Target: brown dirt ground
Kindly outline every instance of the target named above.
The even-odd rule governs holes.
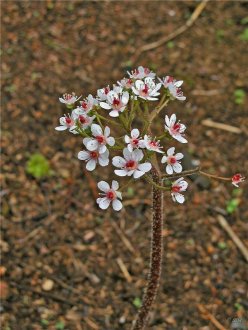
[[[125,196],[130,202],[122,213],[102,212],[96,207],[88,180],[99,180],[99,172],[87,179],[76,154],[81,148],[81,140],[73,135],[58,133],[54,129],[63,110],[57,98],[65,92],[74,91],[79,94],[95,93],[96,89],[122,78],[127,68],[142,65],[152,68],[161,76],[169,73],[185,81],[183,90],[188,99],[185,103],[173,102],[167,112],[175,111],[188,128],[189,144],[183,149],[201,161],[202,167],[225,176],[241,170],[247,177],[247,139],[244,132],[247,121],[244,104],[235,105],[233,93],[239,87],[247,92],[247,43],[239,38],[245,27],[241,22],[247,15],[247,3],[236,1],[210,1],[201,16],[191,28],[168,44],[143,54],[135,63],[130,63],[130,58],[136,49],[171,32],[185,22],[199,2],[190,1],[75,2],[55,1],[2,1],[2,75],[3,79],[2,170],[2,266],[0,270],[2,277],[1,321],[3,330],[74,329],[104,330],[129,329],[137,309],[132,302],[142,295],[149,263],[150,206],[145,203],[148,191],[143,181],[134,186],[135,197]],[[225,210],[227,201],[231,199],[233,190],[230,184],[212,182],[210,188],[201,191],[193,183],[187,194],[187,203],[182,206],[175,205],[169,197],[165,197],[165,246],[161,286],[151,317],[149,329],[158,330],[200,330],[218,329],[198,309],[197,304],[202,304],[226,329],[230,329],[231,320],[236,316],[248,320],[247,270],[245,261],[233,242],[219,226],[213,208],[218,207]],[[25,172],[26,161],[33,152],[40,152],[49,159],[54,174],[40,184]],[[248,215],[243,191],[238,209],[226,218],[240,238],[247,243],[247,229],[245,221]],[[201,121],[207,118],[239,127],[244,131],[241,135],[202,126]],[[118,265],[118,257],[124,262],[131,276],[129,284]],[[42,286],[47,279],[54,281],[52,291],[42,291]],[[216,94],[212,96],[201,95],[202,90],[215,90]],[[124,243],[120,238],[118,228],[122,230],[130,245]],[[108,177],[106,170],[102,175]]]

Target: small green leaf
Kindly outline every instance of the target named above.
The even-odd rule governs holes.
[[[63,330],[65,327],[65,325],[63,321],[58,321],[57,323],[56,321],[55,328],[57,330]]]
[[[142,304],[142,302],[140,298],[138,297],[137,297],[133,300],[133,304],[136,308],[140,308]]]
[[[218,244],[218,248],[219,248],[223,250],[227,248],[227,244],[224,242],[219,242]]]
[[[47,326],[49,325],[49,321],[45,319],[41,319],[41,325],[46,327]]]
[[[234,306],[238,311],[242,309],[243,307],[241,304],[236,302],[234,305]]]
[[[248,28],[244,29],[245,30],[241,33],[243,34],[240,34],[239,38],[243,41],[248,41]]]
[[[248,23],[248,16],[246,17],[244,17],[241,21],[240,23],[243,25],[247,25]]]
[[[175,44],[173,41],[169,41],[168,43],[167,41],[167,48],[171,49],[174,48]]]
[[[127,196],[129,197],[133,197],[134,195],[134,189],[132,187],[128,187],[127,192]]]
[[[51,174],[50,166],[48,160],[41,154],[37,154],[39,153],[31,155],[31,156],[27,163],[26,168],[27,173],[30,174],[37,179],[40,179],[45,177]]]
[[[220,29],[216,31],[216,38],[220,43],[222,41],[225,35],[225,31]]]
[[[239,105],[244,104],[246,95],[245,91],[242,89],[236,89],[234,92],[234,99],[235,103]]]
[[[236,209],[237,211],[238,206],[240,203],[240,199],[236,198],[233,198],[235,199],[230,199],[232,200],[228,201],[226,208],[227,213],[232,214]]]

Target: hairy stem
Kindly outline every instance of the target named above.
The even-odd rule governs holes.
[[[160,279],[161,271],[162,256],[163,244],[162,240],[163,218],[163,208],[162,204],[163,196],[163,192],[155,186],[153,186],[153,201],[152,208],[153,212],[152,217],[152,224],[151,245],[151,249],[150,266],[147,285],[143,298],[142,305],[138,314],[133,330],[144,330],[148,322],[149,318],[149,313],[152,307],[154,301],[156,297]],[[161,180],[158,172],[154,166],[152,169],[152,176],[153,180],[157,185],[161,185]]]

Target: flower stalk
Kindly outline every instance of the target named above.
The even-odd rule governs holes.
[[[148,278],[147,285],[143,298],[142,305],[138,313],[133,330],[144,330],[149,320],[149,315],[154,301],[157,295],[161,274],[162,257],[163,247],[162,228],[163,230],[163,191],[153,185],[153,190],[152,197],[153,201],[152,206],[152,214],[151,237],[151,249],[150,266]],[[159,173],[154,166],[151,171],[153,181],[158,185],[161,185],[161,179]]]

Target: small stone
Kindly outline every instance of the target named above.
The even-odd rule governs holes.
[[[52,290],[54,286],[54,282],[50,279],[45,279],[42,284],[42,288],[44,291],[48,291]]]

